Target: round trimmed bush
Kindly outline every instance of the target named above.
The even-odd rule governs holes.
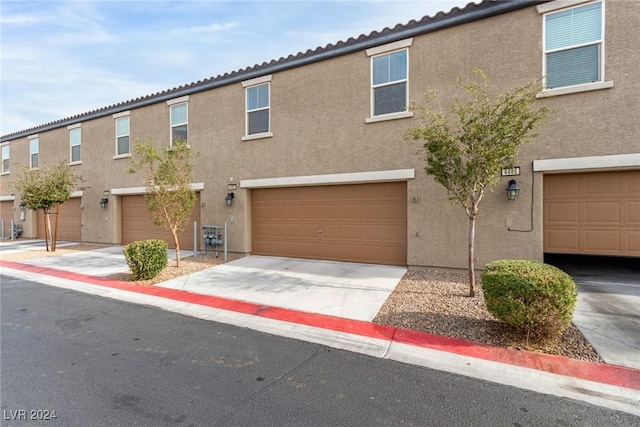
[[[124,247],[124,253],[126,261],[132,273],[131,278],[134,281],[151,279],[158,275],[168,264],[168,246],[165,241],[157,239],[149,239],[151,240],[136,241],[129,244]]]
[[[541,338],[558,338],[571,322],[577,298],[577,288],[572,277],[563,271],[551,265],[529,260],[499,260],[487,264],[484,269],[482,279],[482,286],[486,305],[489,312],[498,319],[527,333],[527,337],[532,335]]]

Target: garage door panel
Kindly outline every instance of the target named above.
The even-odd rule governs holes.
[[[580,248],[580,234],[578,229],[555,229],[551,230],[546,230],[545,235],[546,250],[550,252],[563,252],[576,253]]]
[[[625,209],[627,221],[628,224],[632,224],[636,226],[640,226],[640,201],[638,202],[627,202],[625,205]]]
[[[565,253],[628,256],[640,256],[639,242],[640,228],[640,171],[617,171],[568,174],[564,175],[544,175],[544,217],[543,221],[544,231],[544,251],[551,253]]]
[[[584,203],[585,211],[585,223],[606,223],[612,226],[620,226],[621,218],[622,211],[621,206],[621,202],[612,201],[604,202],[587,202]]]
[[[592,253],[601,253],[620,252],[621,250],[620,240],[621,236],[619,230],[596,230],[588,229],[584,231],[585,241],[585,251]]]
[[[626,252],[632,254],[636,254],[640,257],[640,231],[633,231],[626,234],[625,242],[624,247]]]
[[[545,218],[548,223],[578,223],[580,219],[580,206],[578,202],[555,202],[549,201],[545,207]]]
[[[636,199],[640,198],[640,173],[631,174],[631,175],[627,177],[626,184],[626,193]]]
[[[598,173],[594,174],[584,175],[584,193],[587,197],[591,196],[602,197],[616,197],[621,194],[621,182],[617,174],[606,174]]]
[[[252,209],[253,221],[252,229],[253,253],[260,254],[373,263],[406,265],[406,183],[385,183],[286,188],[277,189],[285,193],[286,204],[276,198],[269,199],[270,189],[258,189],[253,191],[259,201]],[[265,239],[261,230],[265,223],[277,222],[276,218],[269,217],[270,211],[265,216],[264,205],[300,211],[302,216],[289,215],[284,223],[285,227],[300,227],[301,235],[283,232],[278,238],[273,234],[269,235],[270,242]],[[283,248],[280,244],[282,240],[291,242]]]
[[[580,196],[580,179],[577,175],[569,174],[567,175],[556,175],[552,176],[553,182],[552,184],[545,175],[544,188],[544,192],[547,197],[562,199],[569,199]]]

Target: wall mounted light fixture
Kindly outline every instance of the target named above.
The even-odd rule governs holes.
[[[21,211],[25,211],[26,207],[26,204],[23,200],[19,205],[20,212]]]
[[[227,206],[231,206],[234,198],[234,194],[233,192],[229,192],[225,198],[226,204]]]
[[[104,209],[105,208],[106,208],[109,201],[108,198],[105,197],[100,200],[100,207]]]
[[[513,179],[509,181],[509,184],[506,190],[507,194],[508,200],[517,200],[519,193],[520,189],[517,184],[516,182],[517,181]]]

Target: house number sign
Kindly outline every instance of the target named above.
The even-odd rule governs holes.
[[[520,167],[518,166],[513,166],[515,167],[502,168],[501,171],[501,176],[516,176],[520,175]]]

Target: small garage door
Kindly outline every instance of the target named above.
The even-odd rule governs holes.
[[[14,201],[2,201],[0,204],[0,217],[4,223],[4,227],[2,235],[6,238],[10,238],[11,222],[13,219],[15,222],[13,209],[14,205]]]
[[[170,248],[174,248],[173,238],[170,232],[153,224],[143,195],[121,196],[121,216],[122,220],[121,231],[121,238],[122,244],[128,244],[135,241],[151,239],[161,239],[166,241]],[[184,231],[179,233],[179,241],[181,249],[193,249],[193,221],[197,221],[199,227],[200,225],[200,194],[197,192],[195,206],[190,219]]]
[[[407,265],[407,209],[406,182],[385,183],[255,189],[252,195],[252,253],[262,255],[399,265]]]
[[[57,241],[81,241],[81,231],[82,227],[81,214],[81,198],[72,198],[60,205],[58,216],[58,222]],[[42,210],[37,210],[37,239],[45,239],[45,233],[44,214]],[[56,218],[55,207],[51,209],[50,221],[51,219],[51,230],[54,232]]]
[[[640,171],[621,171],[615,172],[581,173],[544,176],[544,252],[551,253],[585,254],[625,256],[640,257]]]

